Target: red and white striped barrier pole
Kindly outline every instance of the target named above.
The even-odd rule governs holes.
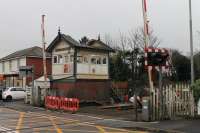
[[[147,49],[149,45],[149,29],[147,15],[147,1],[146,0],[142,0],[143,4],[142,3],[143,12],[144,26],[145,41],[145,49]],[[149,80],[150,90],[150,94],[153,88],[152,73],[151,72],[152,68],[150,67],[148,67],[148,74]]]
[[[145,48],[147,48],[149,44],[147,43],[149,43],[148,39],[149,31],[148,25],[147,14],[147,4],[146,0],[143,0],[143,5],[142,3],[143,7],[143,13],[144,27],[145,41]]]
[[[144,24],[144,28],[145,42],[145,46],[144,50],[148,49],[149,45],[149,29],[148,22],[149,22],[147,18],[147,2],[146,0],[142,0],[143,16]],[[150,88],[149,90],[150,106],[150,114],[151,118],[149,119],[152,119],[152,115],[151,114],[153,113],[152,106],[153,108],[152,103],[153,105],[151,93],[153,91],[154,85],[153,87],[152,74],[152,67],[148,67],[148,72],[149,84]]]

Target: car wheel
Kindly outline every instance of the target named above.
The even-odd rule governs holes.
[[[6,101],[12,101],[12,96],[7,96],[6,99]]]

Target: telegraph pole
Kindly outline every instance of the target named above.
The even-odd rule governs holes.
[[[145,44],[145,49],[148,48],[149,44],[149,28],[148,24],[149,22],[147,18],[147,4],[146,0],[142,0],[143,17],[144,23],[144,28]],[[153,108],[152,95],[151,97],[152,93],[151,95],[153,88],[152,73],[152,68],[148,67],[148,71],[149,85],[150,86],[149,90],[149,94],[150,108],[150,112],[149,110],[150,115],[150,119],[152,120]]]
[[[42,22],[41,27],[42,33],[42,37],[43,51],[43,68],[44,74],[43,72],[44,76],[44,80],[46,84],[47,79],[47,75],[46,64],[46,54],[45,49],[46,49],[45,45],[46,45],[45,39],[45,35],[44,22],[45,15],[42,15]]]
[[[43,72],[44,80],[45,88],[43,88],[44,90],[44,96],[47,96],[47,73],[46,64],[47,66],[46,61],[46,48],[45,44],[46,46],[45,35],[45,28],[44,23],[45,15],[42,15],[42,21],[41,28],[42,34],[42,38],[43,52]],[[37,91],[41,93],[41,87],[40,90]]]
[[[193,32],[192,27],[193,29],[192,24],[192,6],[191,8],[192,4],[191,6],[191,0],[189,0],[189,19],[190,33],[190,51],[191,65],[191,84],[195,83],[194,82],[194,65],[193,50]]]

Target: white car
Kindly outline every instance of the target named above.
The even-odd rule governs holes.
[[[7,87],[5,91],[3,91],[2,95],[2,99],[5,100],[10,100],[8,101],[15,99],[15,100],[18,99],[24,99],[26,94],[25,89],[24,89],[20,87],[8,87],[8,89]]]

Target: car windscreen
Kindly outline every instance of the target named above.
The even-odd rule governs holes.
[[[16,88],[16,91],[26,91],[22,88]]]

